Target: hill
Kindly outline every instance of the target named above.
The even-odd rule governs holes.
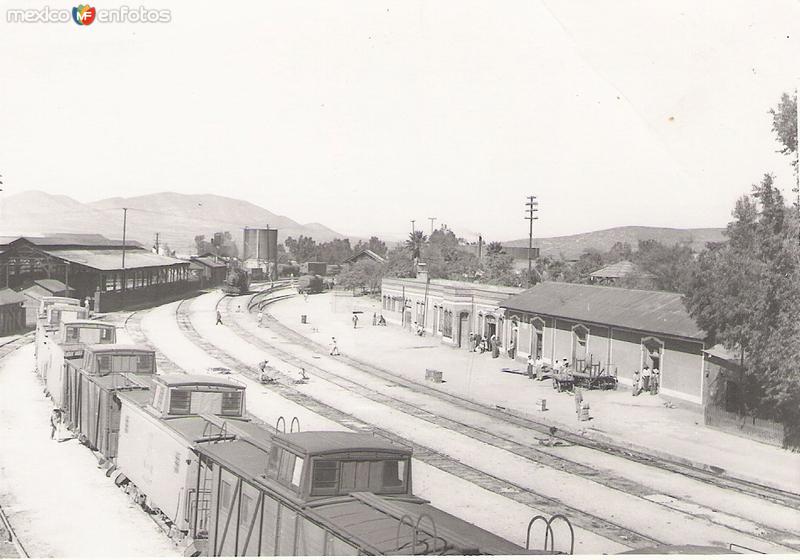
[[[723,228],[702,228],[686,229],[639,226],[622,226],[608,229],[566,236],[547,238],[534,238],[534,245],[540,247],[541,256],[562,257],[569,259],[576,259],[584,250],[592,248],[602,251],[608,251],[616,242],[629,243],[635,250],[640,240],[655,240],[668,245],[673,245],[677,243],[689,243],[694,250],[699,251],[703,249],[708,242],[724,241]],[[527,247],[529,239],[525,238],[502,243],[508,247]]]
[[[195,250],[194,237],[203,234],[208,239],[217,231],[230,231],[241,251],[242,230],[245,226],[278,227],[280,242],[289,236],[296,237],[300,235],[312,236],[318,242],[344,236],[318,223],[304,225],[246,201],[215,195],[188,195],[173,193],[162,193],[126,198],[111,198],[85,204],[66,196],[54,195],[39,191],[27,191],[5,198],[2,203],[2,221],[0,225],[3,234],[40,234],[52,232],[77,233],[97,233],[113,238],[122,238],[122,208],[128,208],[127,236],[145,243],[152,243],[158,231],[161,241],[180,253],[191,253]]]

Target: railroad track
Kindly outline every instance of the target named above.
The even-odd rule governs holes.
[[[287,400],[355,431],[369,433],[395,443],[413,448],[416,459],[474,484],[493,493],[549,515],[564,514],[577,526],[629,548],[638,548],[667,544],[603,518],[590,514],[569,506],[557,500],[534,492],[529,489],[476,468],[465,465],[453,458],[361,420],[299,391],[294,386],[294,382],[279,370],[271,370],[282,382],[265,386]],[[204,339],[192,326],[184,306],[185,300],[176,307],[175,314],[180,328],[191,341],[209,355],[226,364],[235,366],[237,372],[258,382],[259,373],[255,368],[230,355]],[[139,319],[132,321],[127,321],[125,325],[135,340],[145,342],[147,338],[142,331]],[[162,361],[169,362],[165,371],[181,371],[180,367],[162,356]]]
[[[559,426],[559,438],[571,444],[580,446],[698,480],[708,484],[742,493],[792,509],[800,510],[800,494],[774,488],[764,484],[731,476],[723,470],[710,465],[700,466],[650,453],[594,439]],[[431,386],[418,383],[384,369],[348,356],[337,356],[337,359],[362,371],[379,377],[392,383],[504,421],[518,426],[536,431],[543,435],[548,435],[552,424],[526,418],[457,396]],[[265,320],[269,321],[271,330],[295,343],[302,344],[319,352],[328,352],[323,346],[279,322],[270,313],[265,313]],[[265,306],[274,302],[261,302]]]
[[[416,417],[535,462],[591,481],[615,490],[644,499],[681,513],[687,513],[680,506],[687,503],[684,499],[674,506],[667,502],[654,500],[653,496],[663,496],[659,490],[621,477],[613,471],[595,468],[563,457],[544,448],[525,444],[473,424],[442,416],[442,411],[434,406],[430,408],[410,403],[397,397],[386,395],[366,388],[341,375],[333,373],[298,357],[260,338],[254,340],[251,334],[233,321],[229,321],[227,326],[254,345],[265,349],[285,362],[304,368],[310,373],[347,390],[394,409]],[[755,526],[746,530],[741,527],[749,524],[727,523],[707,513],[693,513],[692,516],[759,540],[780,544],[794,550],[800,550],[797,539],[800,535],[764,526]],[[416,384],[398,376],[380,371],[378,377],[416,392]],[[514,418],[497,414],[493,409],[488,409],[493,417],[521,428],[529,429]],[[288,296],[277,296],[268,300],[258,301],[256,305],[267,305]],[[308,339],[296,334],[293,338],[296,342],[308,344]],[[344,357],[343,361],[355,362],[354,367],[363,371],[359,361]],[[273,318],[270,326],[273,331],[295,331],[273,327],[277,323]],[[324,348],[312,342],[313,348],[324,352]],[[484,415],[486,407],[476,411]],[[441,391],[436,391],[435,398],[440,398]],[[725,516],[724,519],[733,519],[737,516]],[[594,451],[609,452],[592,447]],[[651,465],[664,469],[662,465]]]
[[[10,550],[14,550],[18,558],[28,558],[29,556],[23,544],[18,537],[7,515],[0,506],[0,541],[0,557],[5,557],[10,554]],[[34,333],[28,333],[16,339],[0,346],[0,359],[29,343],[33,342],[34,338]]]

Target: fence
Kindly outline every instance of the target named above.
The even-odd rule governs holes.
[[[784,425],[780,423],[727,411],[721,408],[711,405],[706,405],[704,412],[704,424],[728,433],[745,437],[770,445],[781,447],[786,447],[786,431]]]

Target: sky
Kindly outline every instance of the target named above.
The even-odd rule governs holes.
[[[768,109],[800,84],[800,1],[672,0],[659,2],[571,0],[519,1],[411,0],[200,2],[146,0],[146,9],[170,9],[170,23],[8,23],[8,8],[72,8],[72,3],[0,0],[0,167],[6,195],[36,189],[85,201],[158,192],[211,193],[244,199],[303,223],[320,222],[346,235],[402,238],[413,221],[427,231],[432,216],[464,237],[507,240],[527,237],[524,205],[527,195],[538,195],[540,212],[534,235],[550,237],[617,226],[722,227],[728,222],[734,201],[769,171],[790,197],[793,180],[788,157],[778,154]],[[96,8],[116,8],[124,3],[106,2]]]

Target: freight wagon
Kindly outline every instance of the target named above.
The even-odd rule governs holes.
[[[407,555],[432,554],[521,554],[524,549],[438,509],[412,494],[411,450],[385,442],[368,434],[344,432],[304,432],[273,435],[263,431],[260,437],[246,437],[198,444],[196,450],[200,459],[198,490],[210,496],[205,553],[210,556],[302,556],[378,554]],[[196,537],[203,534],[196,523],[191,532]]]
[[[82,359],[65,360],[66,368],[64,401],[65,421],[86,445],[98,451],[107,459],[112,459],[116,456],[120,421],[120,401],[117,394],[123,392],[131,398],[139,398],[144,404],[150,396],[149,391],[153,385],[155,373],[155,352],[143,346],[114,344],[94,344],[86,347]]]
[[[47,390],[56,408],[62,408],[64,404],[66,360],[81,360],[86,346],[96,344],[116,344],[116,330],[114,324],[98,321],[80,320],[62,322],[59,331],[44,339],[41,350],[43,367]]]
[[[46,379],[49,362],[49,356],[44,346],[51,343],[55,333],[58,331],[62,322],[76,320],[84,320],[88,318],[88,310],[77,305],[64,304],[56,302],[49,302],[45,307],[44,315],[37,321],[35,337],[36,370],[41,379]]]
[[[249,421],[245,416],[245,386],[237,382],[204,375],[173,375],[157,375],[149,398],[144,402],[141,394],[122,392],[118,394],[121,405],[121,428],[116,464],[130,493],[136,501],[151,510],[160,511],[178,531],[186,532],[197,505],[196,482],[199,462],[191,449],[198,442],[218,439],[237,426],[247,425]],[[199,518],[198,525],[203,528],[205,520]],[[202,493],[201,501],[208,497]]]

